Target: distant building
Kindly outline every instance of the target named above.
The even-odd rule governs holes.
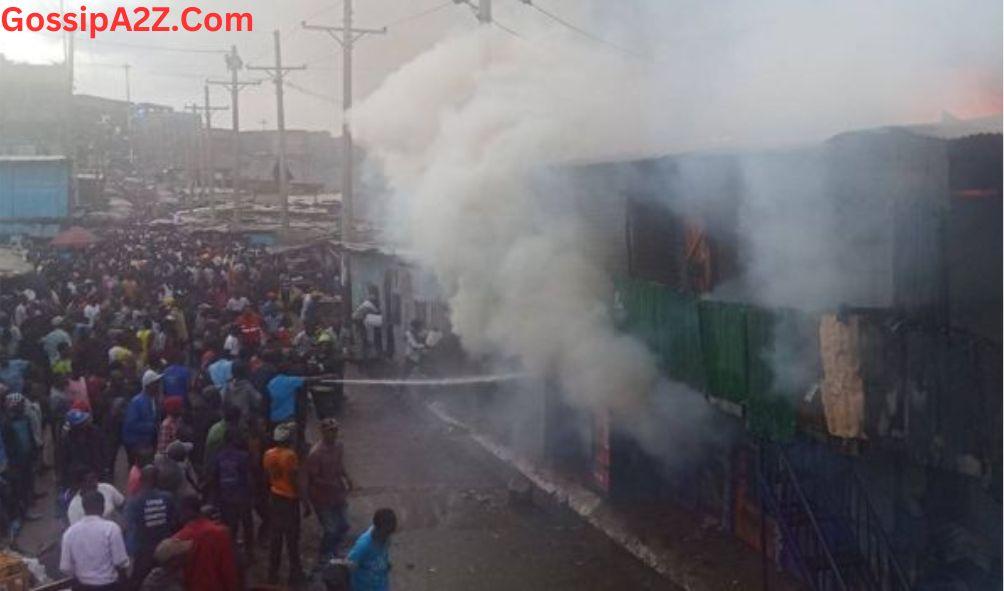
[[[171,107],[149,103],[135,103],[132,124],[132,137],[135,165],[142,172],[149,174],[156,174],[168,171],[193,171],[198,167],[200,121],[198,115],[176,111]]]
[[[73,129],[75,149],[75,160],[78,170],[87,171],[105,171],[114,166],[126,166],[129,156],[128,119],[130,110],[128,101],[90,95],[73,95]]]
[[[293,193],[337,190],[340,176],[341,141],[325,131],[286,130],[287,168]],[[241,179],[249,189],[257,188],[264,192],[274,192],[278,171],[278,132],[274,130],[240,131],[241,167]],[[231,130],[224,128],[213,128],[212,133],[212,160],[216,175],[229,185],[233,175],[233,135]]]
[[[42,65],[19,63],[8,60],[0,53],[0,154],[17,155],[66,155],[69,133],[70,86],[68,73],[64,64]]]

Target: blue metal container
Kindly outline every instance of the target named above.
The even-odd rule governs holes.
[[[9,222],[17,220],[22,222],[31,221],[35,222],[54,221],[64,218],[69,214],[70,198],[70,167],[69,160],[62,156],[0,156],[0,221]]]

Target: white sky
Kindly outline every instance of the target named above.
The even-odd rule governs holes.
[[[758,3],[747,0],[535,0],[536,4],[629,51],[658,57],[662,76],[718,98],[750,90],[758,103],[771,92],[779,111],[796,108],[807,100],[828,102],[846,92],[849,100],[866,89],[873,105],[878,101],[889,108],[876,111],[877,118],[933,119],[944,109],[965,117],[1001,110],[1001,4],[1000,0],[767,0]],[[337,44],[323,33],[300,29],[300,20],[336,25],[341,19],[341,0],[180,0],[171,4],[178,12],[185,5],[197,5],[203,10],[251,10],[255,20],[254,33],[104,33],[95,41],[78,35],[76,92],[125,98],[123,63],[131,64],[132,100],[161,103],[180,108],[191,101],[202,103],[203,79],[227,77],[222,52],[235,42],[246,64],[272,65],[272,29],[282,30],[284,60],[288,65],[308,64],[308,71],[290,73],[286,97],[288,128],[335,129],[340,125],[341,59]],[[375,28],[445,5],[428,15],[392,27],[386,36],[370,36],[356,45],[355,101],[372,92],[386,75],[452,32],[478,26],[469,7],[439,0],[355,0],[355,25]],[[43,63],[61,60],[63,40],[58,33],[0,33],[0,52],[15,60]],[[497,20],[531,41],[569,31],[517,0],[494,0]],[[242,128],[256,129],[275,125],[274,86],[265,83],[242,92]],[[87,9],[138,5],[140,0],[90,0]],[[19,0],[23,9],[57,10],[58,0]],[[155,48],[221,49],[221,55],[166,51]],[[229,104],[225,90],[215,86],[211,92],[215,104]],[[790,100],[774,96],[791,84]],[[230,115],[218,113],[217,122],[227,126]],[[261,77],[252,71],[241,77]]]

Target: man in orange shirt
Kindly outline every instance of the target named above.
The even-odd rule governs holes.
[[[277,584],[282,555],[282,546],[285,541],[290,563],[290,585],[296,585],[305,581],[299,550],[300,526],[300,503],[302,499],[298,457],[291,447],[292,438],[295,428],[294,423],[282,423],[275,428],[273,438],[275,445],[264,454],[263,467],[267,478],[270,495],[269,520],[271,533],[270,546],[268,580],[269,584]],[[309,515],[310,507],[305,503],[305,515]]]

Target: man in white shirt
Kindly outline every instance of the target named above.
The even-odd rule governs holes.
[[[101,306],[96,296],[91,298],[88,304],[84,307],[83,312],[84,316],[88,320],[88,324],[93,327],[101,312]]]
[[[235,296],[231,296],[226,305],[227,311],[237,314],[241,313],[250,303],[249,299],[242,295],[239,298]]]
[[[235,326],[230,329],[230,330],[223,344],[223,349],[229,353],[235,359],[239,356],[241,345],[239,338],[240,331],[239,327]]]
[[[95,472],[91,470],[83,470],[79,476],[79,491],[71,500],[68,506],[67,513],[68,522],[72,525],[82,520],[87,514],[82,500],[91,492],[97,492],[101,497],[104,503],[102,509],[98,514],[106,518],[111,517],[115,512],[123,507],[125,500],[122,494],[111,484],[98,482],[98,478]]]
[[[78,523],[71,525],[63,535],[60,562],[60,570],[75,580],[71,588],[75,591],[110,591],[119,589],[120,581],[126,580],[126,571],[129,566],[129,559],[125,547],[121,529],[117,524],[101,517],[104,501],[100,493],[93,491],[84,494],[82,503],[86,514]]]

